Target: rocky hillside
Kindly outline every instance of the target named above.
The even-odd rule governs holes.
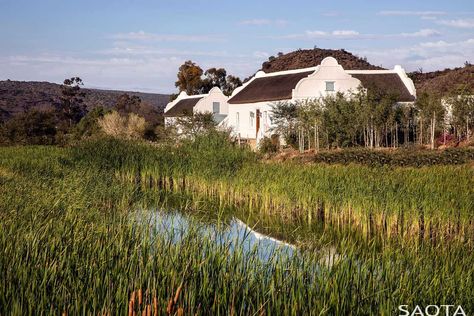
[[[414,82],[417,89],[417,93],[421,93],[425,92],[430,93],[440,93],[444,95],[463,90],[470,94],[474,94],[474,65],[467,64],[463,67],[425,73],[421,72],[415,72],[408,74]]]
[[[341,65],[346,69],[365,69],[369,70],[376,69],[383,69],[382,67],[376,66],[369,63],[365,58],[361,58],[343,49],[339,50],[314,48],[316,49],[302,49],[285,54],[279,53],[277,57],[271,56],[268,61],[264,62],[262,65],[262,70],[268,73],[272,72],[302,68],[311,67],[319,65],[323,59],[330,56],[336,58]]]
[[[34,107],[38,109],[47,109],[52,108],[59,103],[61,91],[60,85],[47,82],[32,82],[12,81],[9,80],[5,81],[0,81],[0,121],[7,119],[13,115],[30,109]],[[119,96],[124,93],[140,97],[143,102],[156,109],[161,113],[169,99],[169,95],[137,92],[109,90],[87,89],[83,89],[86,95],[84,101],[88,109],[99,106],[103,106],[109,108],[115,105]]]

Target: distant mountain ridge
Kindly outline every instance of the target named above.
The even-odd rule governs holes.
[[[5,80],[7,81],[0,81],[0,121],[5,120],[18,113],[26,111],[32,108],[42,109],[46,110],[54,107],[59,104],[61,93],[61,85],[47,82],[19,81]],[[91,89],[84,88],[85,95],[84,102],[89,110],[100,105],[106,108],[112,108],[117,102],[119,96],[125,93],[140,97],[143,102],[148,104],[162,113],[164,108],[169,100],[169,95],[128,91]]]

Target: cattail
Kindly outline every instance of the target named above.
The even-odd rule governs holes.
[[[152,312],[152,308],[150,304],[149,303],[146,307],[146,316],[151,316]]]
[[[166,310],[167,314],[171,315],[170,314],[172,313],[173,309],[173,299],[170,299],[168,302],[167,308]]]
[[[183,316],[184,315],[184,311],[183,308],[179,307],[181,308],[178,308],[177,313],[178,316]]]
[[[142,294],[142,289],[139,289],[138,292],[138,303],[140,307],[142,304],[142,297],[143,299]]]
[[[176,304],[179,298],[180,292],[181,294],[182,286],[183,285],[180,285],[177,290],[175,294],[174,300],[174,304]]]
[[[157,316],[158,314],[158,301],[156,295],[153,299],[153,304],[154,316]]]
[[[131,299],[129,302],[128,316],[132,316],[133,314],[133,308],[134,310],[133,306],[133,302]]]

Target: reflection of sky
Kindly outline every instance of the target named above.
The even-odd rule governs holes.
[[[271,258],[280,257],[285,257],[289,258],[297,251],[295,246],[257,232],[252,229],[239,219],[233,218],[230,223],[220,227],[210,224],[199,223],[198,228],[198,233],[204,238],[208,238],[214,241],[219,245],[228,245],[230,250],[240,248],[244,254],[257,254],[262,261],[267,261]],[[193,220],[178,212],[165,212],[157,211],[152,214],[151,222],[158,233],[164,237],[172,238],[175,243],[185,236],[190,229],[192,221]]]

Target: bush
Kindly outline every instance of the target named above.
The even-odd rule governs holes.
[[[338,151],[334,151],[322,152],[314,156],[314,162],[323,163],[347,164],[354,163],[372,166],[381,166],[385,165],[394,166],[408,166],[417,167],[433,165],[449,165],[462,164],[474,160],[474,148],[451,148],[442,151],[424,150],[412,150],[408,149],[392,151],[376,151],[364,149],[350,149]]]
[[[15,144],[28,145],[49,145],[56,144],[57,129],[58,121],[56,115],[52,112],[47,111],[29,110],[29,111],[16,115],[1,126],[0,127],[0,143],[7,145]]]
[[[118,112],[114,111],[101,118],[98,122],[103,132],[107,135],[118,138],[133,139],[139,139],[143,138],[145,132],[146,126],[145,119],[133,113],[126,115],[121,116]]]
[[[270,138],[266,137],[264,137],[260,142],[258,148],[259,152],[263,154],[270,154],[278,152],[278,146],[275,141]]]
[[[85,116],[81,120],[76,126],[73,131],[73,133],[76,139],[88,138],[99,135],[101,132],[101,128],[99,125],[98,121],[103,118],[106,114],[111,112],[102,107],[97,107],[92,110]]]

